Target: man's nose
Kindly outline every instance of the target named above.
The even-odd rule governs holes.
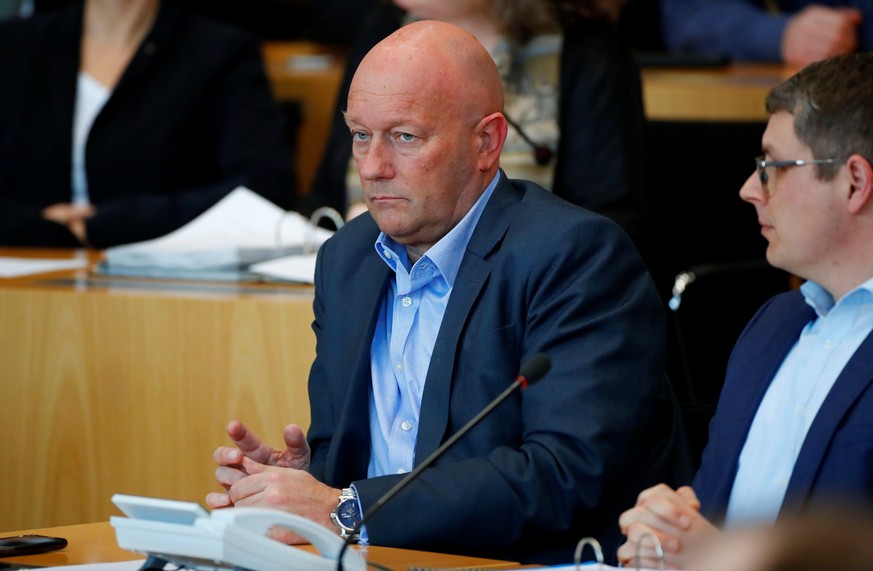
[[[366,152],[361,154],[358,158],[358,168],[360,176],[362,180],[375,180],[385,178],[389,178],[393,173],[393,168],[390,159],[391,155],[389,145],[386,141],[377,138],[373,138],[370,143]]]
[[[740,198],[745,201],[751,203],[761,203],[766,201],[766,194],[763,188],[757,171],[753,171],[751,175],[746,180],[739,192]]]

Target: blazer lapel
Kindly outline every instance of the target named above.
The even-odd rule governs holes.
[[[339,452],[337,459],[338,472],[337,481],[349,481],[366,477],[371,448],[369,425],[369,399],[371,384],[371,343],[382,304],[389,282],[393,275],[387,265],[377,258],[373,252],[372,260],[368,260],[355,278],[359,286],[360,295],[354,300],[348,300],[349,303],[359,303],[368,310],[360,314],[359,319],[366,321],[366,327],[359,323],[349,323],[349,329],[363,332],[349,356],[348,377],[351,381],[342,408],[337,429],[337,437],[343,444],[336,448]]]
[[[802,307],[792,304],[789,309],[771,317],[767,323],[762,323],[755,336],[744,341],[744,351],[742,360],[731,364],[712,427],[715,431],[710,433],[710,441],[704,454],[704,463],[695,480],[695,487],[700,493],[700,500],[708,517],[721,517],[728,502],[736,474],[739,458],[753,420],[766,391],[785,357],[796,342],[802,329],[815,315],[798,294],[797,301]],[[707,464],[708,457],[715,459]]]
[[[480,218],[465,252],[435,344],[430,362],[422,400],[415,456],[416,464],[428,457],[443,441],[448,421],[450,396],[456,355],[461,339],[461,332],[470,316],[475,302],[481,294],[491,272],[492,265],[488,258],[499,245],[508,228],[511,215],[508,211],[520,200],[517,192],[501,170],[501,178]]]
[[[873,346],[873,332],[861,344],[838,377],[815,417],[801,448],[786,493],[786,498],[780,511],[780,517],[794,515],[801,509],[816,479],[819,469],[839,424],[859,396],[873,381],[873,362],[869,359]]]
[[[123,72],[111,95],[97,119],[104,115],[107,110],[111,111],[127,98],[127,93],[138,88],[137,85],[149,76],[150,70],[160,62],[161,54],[169,49],[168,45],[181,21],[181,13],[171,3],[162,2],[154,23]]]

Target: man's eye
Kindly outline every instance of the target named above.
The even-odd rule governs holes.
[[[407,133],[401,133],[397,135],[399,139],[404,142],[409,142],[414,141],[416,137],[414,135]]]
[[[369,140],[369,135],[366,133],[359,131],[356,131],[352,133],[353,142],[364,142],[368,140]]]

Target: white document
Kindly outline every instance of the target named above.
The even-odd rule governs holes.
[[[250,271],[273,280],[278,280],[298,283],[313,284],[317,254],[310,254],[292,255],[255,264],[250,267]]]
[[[316,250],[333,232],[315,227],[302,215],[284,210],[247,188],[239,187],[197,218],[181,228],[165,236],[152,240],[110,248],[106,252],[107,261],[104,270],[108,273],[135,274],[139,268],[144,276],[150,268],[188,272],[225,270],[236,271],[253,263],[294,253]]]
[[[88,268],[88,258],[76,259],[42,259],[7,257],[0,257],[0,278],[10,278],[63,270]]]

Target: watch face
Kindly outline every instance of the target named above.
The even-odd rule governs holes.
[[[350,530],[354,528],[361,519],[357,500],[349,498],[340,503],[337,509],[337,519],[340,524]]]

